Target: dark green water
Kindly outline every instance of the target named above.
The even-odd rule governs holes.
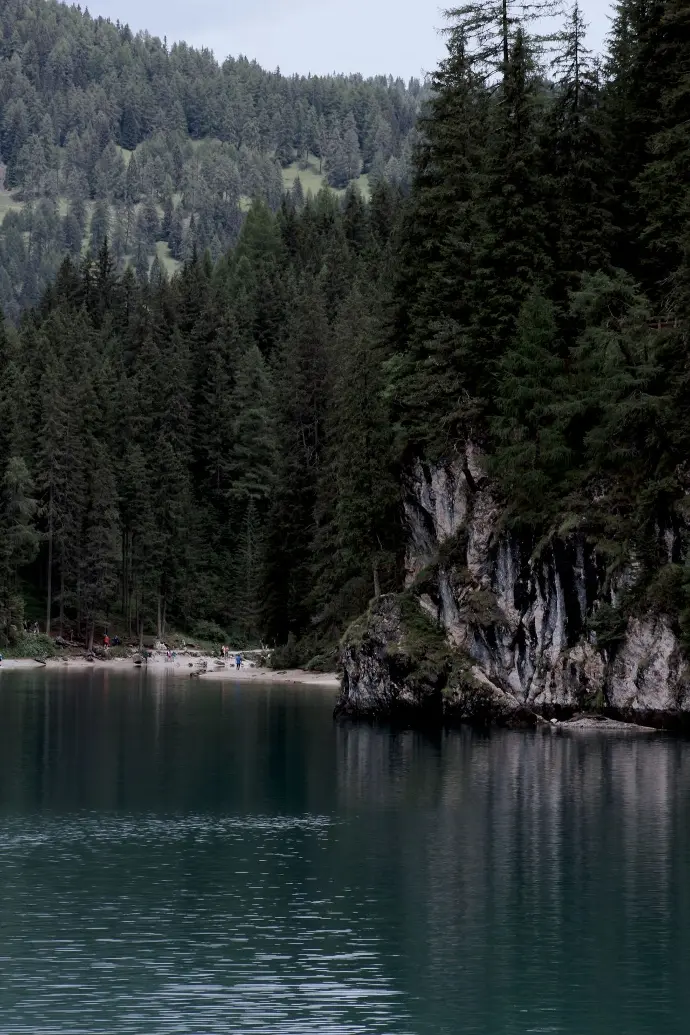
[[[1,673],[0,678],[0,1032],[75,1035],[277,1033],[425,1035],[435,1033],[610,1035],[685,1035],[690,1025],[690,744],[676,740],[522,733],[419,735],[332,724],[332,693],[323,690],[222,684],[131,674]]]

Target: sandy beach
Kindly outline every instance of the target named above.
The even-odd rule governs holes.
[[[181,676],[190,675],[205,681],[230,680],[238,682],[278,683],[312,685],[337,689],[340,683],[339,675],[332,673],[317,673],[299,669],[275,670],[246,663],[238,671],[233,662],[227,661],[222,668],[219,659],[202,655],[195,656],[183,655],[177,657],[175,661],[169,661],[165,654],[158,652],[143,666],[136,666],[131,656],[91,661],[83,657],[66,656],[47,659],[44,663],[33,659],[4,659],[0,666],[0,671],[25,670],[45,668],[56,670],[120,670],[141,668],[146,671],[167,672]]]

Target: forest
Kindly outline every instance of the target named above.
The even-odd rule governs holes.
[[[690,9],[684,0],[620,0],[604,58],[590,54],[579,7],[566,12],[559,33],[540,37],[537,16],[555,8],[548,0],[529,9],[499,0],[449,11],[447,56],[429,82],[416,125],[411,182],[375,177],[367,199],[353,183],[340,195],[325,185],[315,197],[292,188],[275,204],[259,196],[241,216],[235,242],[219,255],[195,243],[172,277],[161,262],[123,264],[108,234],[85,253],[67,255],[38,302],[5,326],[0,347],[0,626],[5,640],[18,636],[26,617],[88,639],[107,624],[128,634],[227,632],[243,644],[274,644],[283,663],[332,665],[341,633],[374,595],[401,587],[404,549],[403,492],[409,463],[449,461],[468,439],[482,444],[504,505],[503,520],[538,551],[550,540],[583,529],[611,571],[633,558],[639,576],[629,593],[597,613],[599,642],[612,644],[636,607],[657,607],[690,628],[690,575],[683,555],[669,557],[662,530],[684,526],[690,480],[688,321],[690,302]]]
[[[385,77],[284,77],[242,57],[218,63],[211,53],[140,34],[54,0],[5,0],[0,15],[0,195],[0,307],[15,322],[23,308],[37,304],[66,252],[77,260],[90,250],[96,254],[106,236],[118,267],[150,268],[155,255],[170,274],[196,250],[218,260],[237,240],[244,215],[252,200],[260,198],[275,212],[287,187],[316,194],[323,181],[340,191],[356,181],[365,195],[380,178],[404,184],[409,178],[417,115],[426,91],[417,80],[408,84]]]

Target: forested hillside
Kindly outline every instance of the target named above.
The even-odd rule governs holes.
[[[420,83],[356,77],[283,77],[243,58],[228,59],[220,66],[212,54],[143,35],[52,0],[7,0],[0,11],[0,157],[5,166],[0,192],[0,304],[13,320],[25,306],[35,304],[65,255],[96,254],[107,234],[116,263],[133,265],[140,275],[157,255],[170,273],[196,249],[218,259],[237,240],[243,217],[252,199],[261,198],[276,212],[286,187],[301,196],[327,182],[339,191],[355,180],[365,194],[378,179],[402,184],[408,180],[415,122],[423,92]]]
[[[535,555],[551,540],[580,531],[609,572],[634,562],[635,583],[590,618],[601,643],[614,642],[635,607],[661,607],[685,629],[690,581],[683,538],[690,449],[688,341],[690,267],[689,104],[690,10],[682,0],[621,0],[605,64],[591,60],[579,9],[570,12],[557,43],[540,41],[514,5],[468,5],[452,15],[447,58],[438,71],[421,123],[411,192],[378,178],[368,203],[351,187],[342,197],[325,188],[306,203],[297,190],[284,197],[275,214],[265,200],[253,203],[233,248],[219,257],[195,247],[171,281],[160,264],[117,272],[117,249],[100,240],[98,254],[65,263],[39,305],[4,336],[0,383],[2,483],[0,514],[2,625],[6,636],[20,624],[25,602],[33,615],[50,611],[53,628],[74,627],[87,634],[106,620],[127,627],[190,629],[212,621],[250,642],[290,643],[292,661],[332,652],[345,625],[380,591],[401,586],[400,486],[410,461],[453,461],[469,438],[489,454],[490,474],[504,499],[503,523],[521,535]],[[168,62],[160,46],[141,39],[135,46]]]
[[[156,263],[149,279],[138,281],[130,267],[119,277],[105,242],[97,256],[76,266],[67,258],[39,308],[24,319],[19,332],[6,328],[1,347],[0,440],[3,474],[0,526],[0,622],[5,636],[22,624],[26,599],[33,618],[51,612],[54,630],[88,636],[105,623],[128,634],[181,631],[210,635],[220,627],[245,644],[307,637],[309,653],[336,643],[344,617],[362,610],[377,584],[396,586],[396,484],[387,469],[388,435],[381,394],[381,303],[391,273],[390,236],[397,194],[382,182],[367,207],[353,188],[340,200],[326,188],[299,211],[289,197],[275,216],[263,202],[254,202],[243,225],[237,247],[214,265],[209,256],[194,255],[171,283]]]

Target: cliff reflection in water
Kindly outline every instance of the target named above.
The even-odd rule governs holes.
[[[342,807],[368,811],[397,863],[387,878],[396,882],[395,897],[408,905],[398,936],[413,948],[399,982],[423,981],[466,1023],[462,1030],[482,1032],[577,1031],[612,1033],[683,1031],[690,1022],[688,985],[690,902],[690,744],[663,736],[639,737],[632,735],[454,731],[429,737],[419,733],[384,733],[371,726],[342,725],[338,734],[338,788]]]

